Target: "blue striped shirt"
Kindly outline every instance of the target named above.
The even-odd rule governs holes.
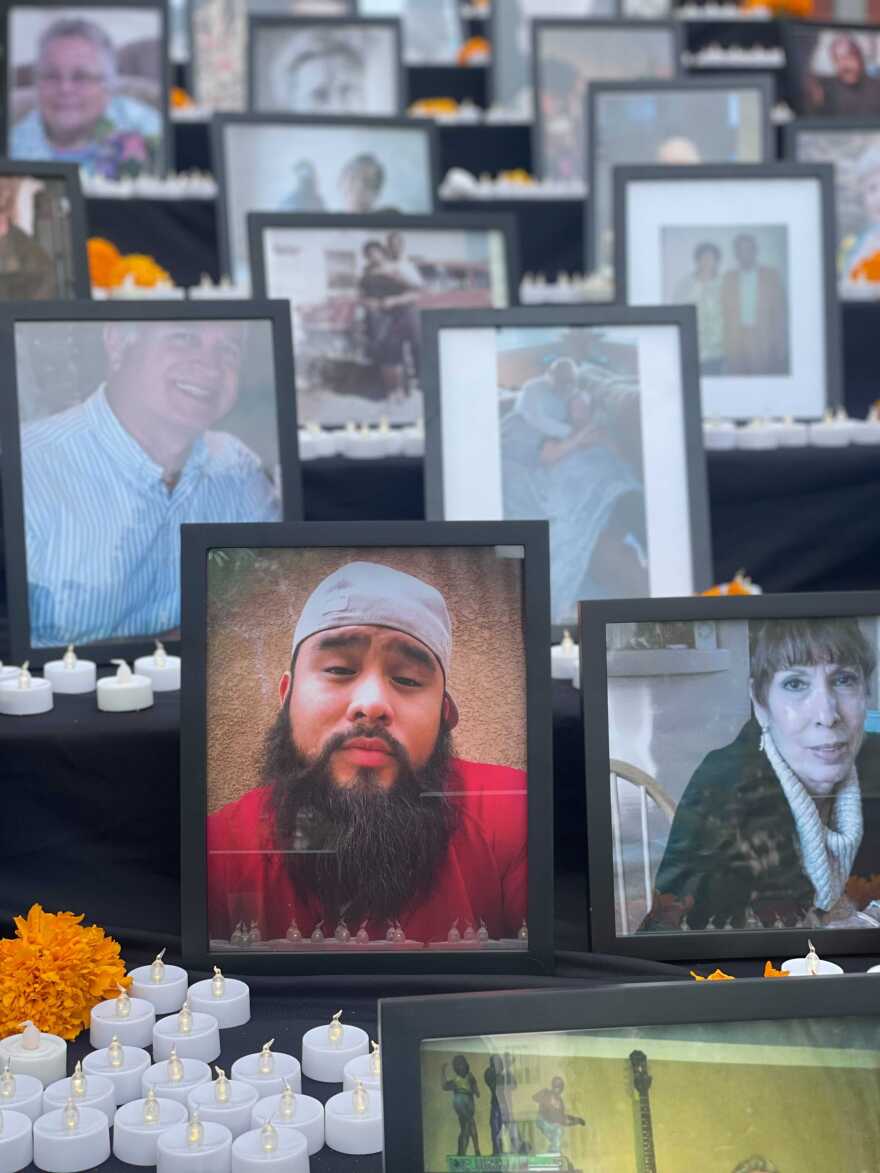
[[[160,633],[177,627],[180,613],[180,524],[186,522],[277,521],[281,516],[279,497],[255,454],[233,435],[209,431],[196,441],[173,489],[162,482],[163,471],[122,426],[107,401],[102,387],[81,405],[23,427],[22,458],[31,641],[34,646],[52,646]]]

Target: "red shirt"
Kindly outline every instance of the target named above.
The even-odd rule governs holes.
[[[459,809],[459,822],[430,893],[421,903],[403,911],[399,919],[409,940],[445,942],[452,923],[458,918],[460,931],[483,918],[492,939],[515,938],[527,913],[527,784],[525,772],[507,767],[470,762],[454,758],[445,794]],[[259,786],[209,816],[207,833],[209,936],[216,940],[228,940],[237,923],[256,921],[264,941],[283,938],[293,918],[305,938],[325,916],[317,898],[294,891],[283,852],[278,849],[270,804],[271,786]],[[371,939],[383,939],[388,925],[372,922],[367,925]],[[324,932],[329,938],[337,926],[325,919]],[[359,925],[348,925],[353,936]]]

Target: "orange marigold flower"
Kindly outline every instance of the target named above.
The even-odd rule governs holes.
[[[864,280],[871,282],[880,282],[880,250],[865,258],[851,270],[850,277],[853,281]]]
[[[462,45],[457,54],[457,64],[465,65],[472,61],[482,61],[489,57],[490,45],[486,38],[477,36],[469,39]]]
[[[162,282],[171,283],[170,275],[150,256],[143,254],[127,254],[122,259],[124,266],[124,276],[131,276],[134,280],[135,285],[142,287],[153,287]]]
[[[782,978],[790,976],[788,972],[782,969],[778,969],[773,966],[772,962],[768,960],[765,964],[763,975],[766,978]]]
[[[184,108],[193,106],[194,102],[192,98],[186,90],[181,87],[176,86],[172,86],[169,95],[170,108]]]
[[[39,904],[34,904],[25,917],[15,917],[16,937],[0,940],[0,1038],[18,1032],[23,1021],[29,1018],[43,1031],[73,1040],[89,1023],[91,1009],[98,1003],[116,995],[118,985],[130,986],[120,954],[120,946],[99,927],[81,925],[84,917],[70,912],[46,913]]]
[[[694,971],[689,971],[692,978],[697,981],[708,981],[735,980],[733,975],[729,975],[717,968],[715,971],[706,977],[698,974]]]
[[[98,237],[91,237],[87,243],[87,250],[91,284],[100,288],[110,288],[120,284],[123,276],[122,257],[115,245],[111,241]]]

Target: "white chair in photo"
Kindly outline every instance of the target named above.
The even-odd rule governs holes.
[[[628,908],[623,846],[621,827],[621,807],[620,786],[621,782],[635,787],[638,795],[640,826],[639,842],[641,858],[641,870],[646,910],[650,910],[653,899],[654,876],[651,859],[648,823],[648,802],[652,803],[670,825],[675,813],[675,803],[653,777],[639,767],[619,759],[610,759],[610,774],[612,828],[615,883],[621,934],[629,934],[631,930]]]

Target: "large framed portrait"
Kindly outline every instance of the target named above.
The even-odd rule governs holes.
[[[549,522],[551,620],[556,634],[576,625],[578,601],[587,598],[680,594],[706,589],[712,578],[694,315],[691,309],[588,308],[437,312],[425,314],[426,516],[447,519],[545,519]]]
[[[189,961],[251,971],[547,972],[552,963],[552,779],[547,607],[547,536],[544,524],[357,523],[310,525],[188,526],[183,529],[183,645],[188,675],[182,723],[182,948]]]
[[[514,302],[518,279],[515,221],[506,214],[438,213],[429,217],[371,216],[366,217],[250,215],[251,264],[256,295],[287,299],[290,306],[295,363],[298,416],[303,422],[329,426],[386,421],[395,424],[411,424],[423,420],[423,311],[443,308],[475,310],[507,307]]]
[[[344,213],[351,215],[382,213],[427,214],[435,210],[437,179],[437,129],[428,120],[362,118],[355,121],[324,116],[256,115],[224,115],[213,118],[212,148],[219,193],[219,236],[221,268],[243,286],[250,281],[246,216],[250,212]]]
[[[844,118],[876,116],[880,110],[880,27],[873,28],[858,24],[833,23],[823,24],[785,21],[781,25],[786,58],[786,92],[789,103],[797,114],[815,117]]]
[[[0,406],[6,574],[13,659],[41,665],[72,643],[102,662],[145,653],[155,639],[178,640],[180,619],[180,525],[187,522],[277,521],[302,517],[288,312],[282,303],[224,301],[183,303],[18,303],[0,308],[0,363],[7,391]]]
[[[304,18],[258,15],[249,18],[249,109],[256,112],[348,116],[395,116],[403,112],[406,101],[406,83],[402,60],[399,21],[387,19]]]
[[[166,5],[158,0],[95,0],[84,6],[71,6],[61,0],[42,0],[37,4],[19,4],[8,0],[3,10],[5,38],[6,154],[16,160],[65,162],[79,167],[87,173],[112,179],[163,174],[169,162],[170,140],[167,100],[170,75]]]
[[[776,154],[769,114],[773,104],[773,82],[768,76],[726,75],[722,77],[683,78],[670,81],[595,82],[588,88],[586,120],[592,147],[589,153],[589,198],[585,203],[585,266],[588,272],[613,265],[613,167],[638,164],[761,163],[771,159]]]
[[[858,275],[860,267],[880,250],[880,108],[875,117],[858,119],[800,119],[784,128],[786,155],[799,162],[829,164],[833,167],[836,217],[835,246],[836,268],[839,296],[844,299],[856,299],[865,288]]]
[[[459,0],[356,0],[358,11],[363,17],[394,17],[400,20],[402,29],[404,62],[409,66],[456,64],[458,53],[465,40],[464,24]]]
[[[78,169],[70,164],[46,163],[22,163],[0,160],[0,301],[90,299],[91,292],[86,245],[85,211]]]
[[[532,22],[532,64],[535,107],[532,144],[533,168],[544,178],[586,183],[590,148],[585,120],[586,98],[591,83],[610,80],[671,79],[679,75],[682,44],[680,26],[676,22],[613,20],[536,20]]]
[[[717,1170],[721,1173],[777,1173],[789,1169],[872,1169],[880,1138],[877,1113],[880,1034],[874,975],[826,976],[823,981],[746,979],[725,982],[661,981],[584,989],[550,988],[455,996],[384,999],[379,1002],[385,1167],[417,1173],[446,1173],[450,1170],[600,1170],[604,1173],[685,1169]]]
[[[835,290],[833,172],[827,164],[759,164],[615,167],[615,282],[618,297],[628,305],[695,304],[697,313],[703,416],[737,419],[777,416],[820,419],[828,407],[841,402],[842,389],[839,309]]]
[[[880,710],[876,669],[880,595],[870,592],[583,603],[581,607],[581,650],[589,669],[582,683],[586,746],[591,943],[599,951],[660,958],[796,956],[807,931],[819,950],[836,954],[877,953],[880,936]]]
[[[619,15],[620,0],[509,0],[505,6],[497,4],[490,7],[490,39],[492,50],[490,65],[490,91],[493,102],[506,108],[521,111],[528,110],[532,100],[532,48],[531,25],[535,19],[557,18],[580,19],[597,18],[602,19],[613,18]]]

